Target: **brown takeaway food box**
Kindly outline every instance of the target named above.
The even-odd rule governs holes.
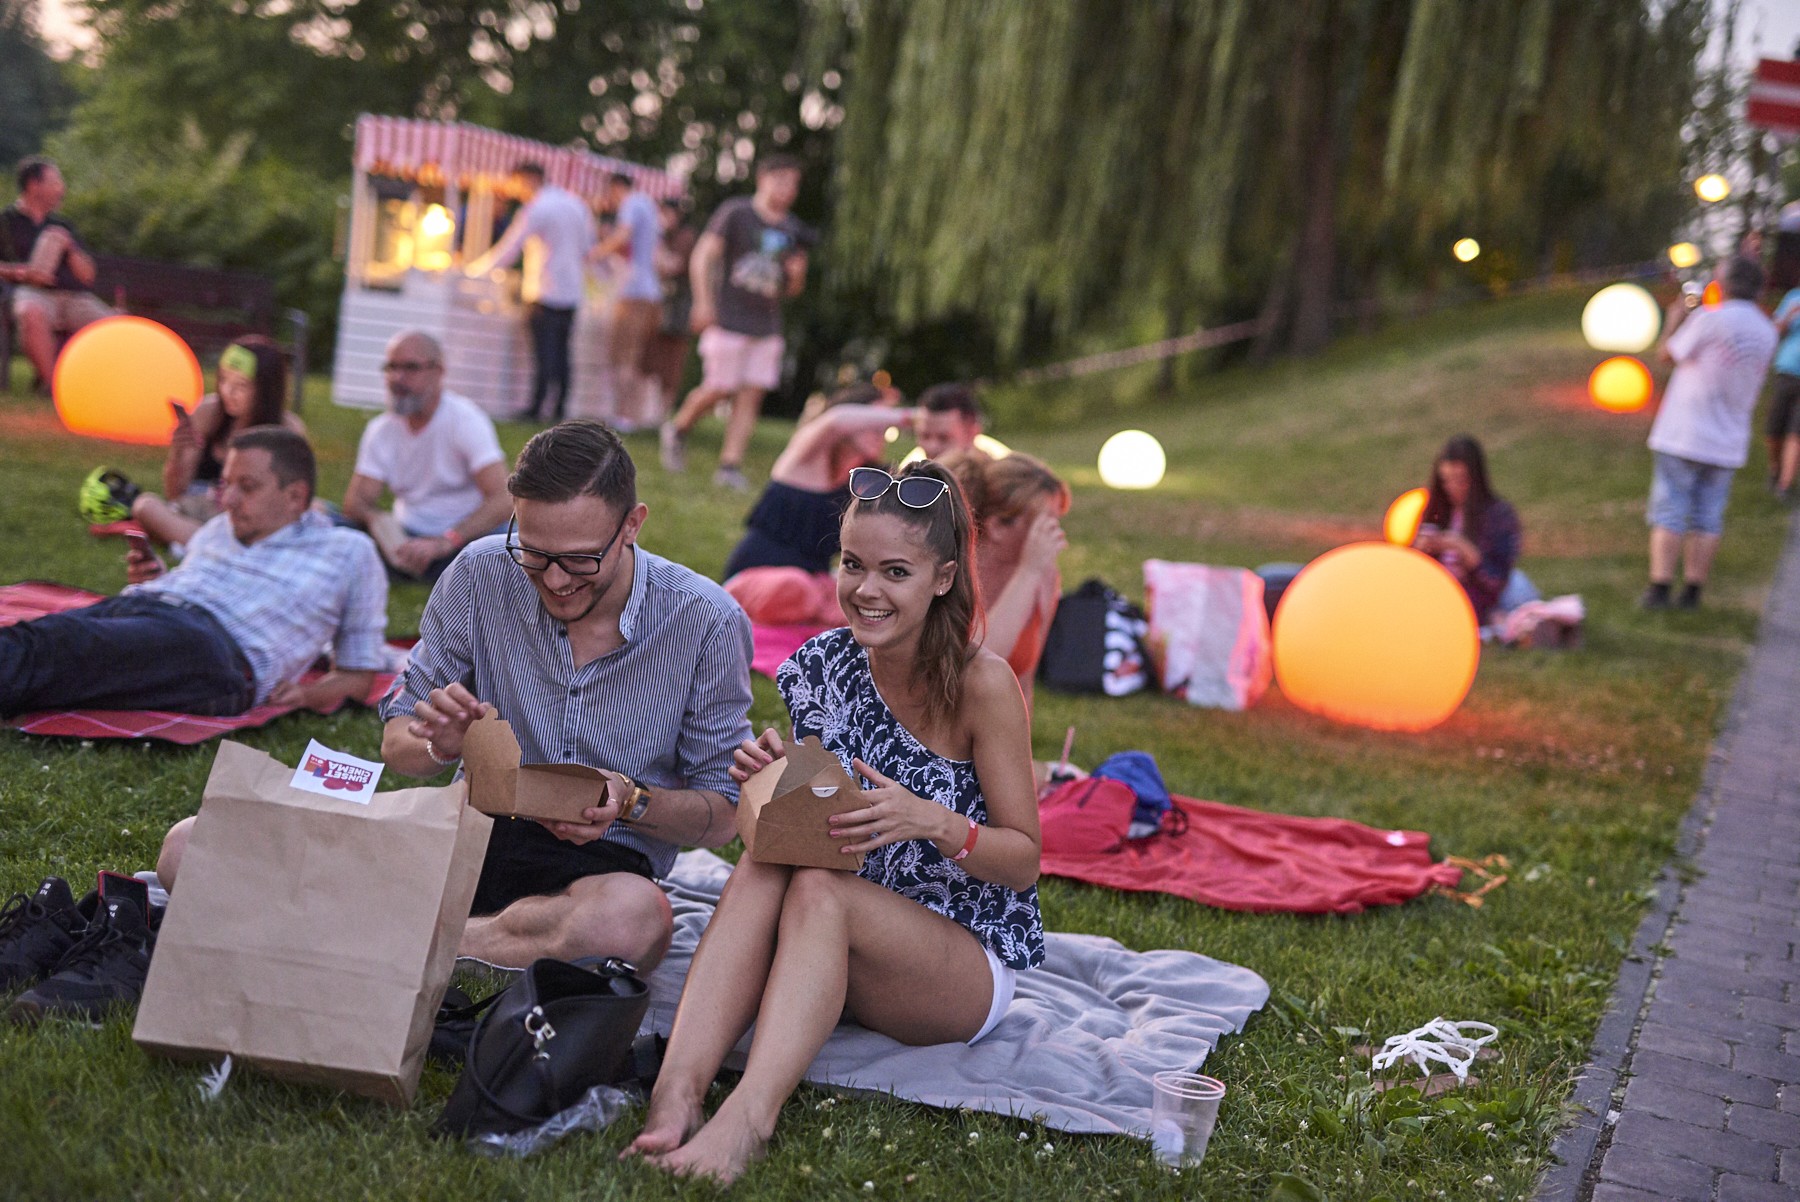
[[[510,725],[491,710],[471,725],[464,738],[463,759],[470,788],[470,805],[488,815],[584,823],[583,810],[604,804],[607,778],[597,769],[581,764],[521,764],[521,750]]]
[[[843,770],[836,756],[825,750],[814,736],[787,745],[787,753],[750,778],[742,787],[737,810],[738,829],[748,853],[757,862],[855,871],[863,867],[863,854],[846,855],[841,852],[842,841],[829,836],[828,818],[858,808],[859,786]]]

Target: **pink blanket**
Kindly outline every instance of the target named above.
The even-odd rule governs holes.
[[[753,623],[753,657],[751,663],[751,669],[773,679],[778,668],[805,642],[828,627],[813,625],[768,625]]]

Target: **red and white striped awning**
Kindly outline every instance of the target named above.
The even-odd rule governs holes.
[[[682,183],[662,171],[577,149],[563,148],[469,124],[363,114],[357,119],[354,156],[355,167],[368,173],[394,177],[437,187],[451,182],[464,191],[481,181],[498,194],[511,194],[510,171],[522,161],[542,164],[548,181],[595,203],[602,197],[609,176],[619,172],[632,176],[638,189],[658,199],[683,195]]]
[[[1746,115],[1748,124],[1779,133],[1800,134],[1800,61],[1761,59],[1748,92]]]

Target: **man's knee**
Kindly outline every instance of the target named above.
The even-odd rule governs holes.
[[[629,873],[615,873],[579,880],[569,893],[576,905],[564,929],[567,958],[598,954],[620,955],[645,971],[663,959],[672,937],[673,912],[666,895],[654,881]]]
[[[48,336],[52,330],[52,316],[49,306],[37,298],[26,296],[15,296],[13,306],[13,317],[23,335]]]
[[[166,834],[156,864],[157,875],[164,889],[172,892],[182,857],[196,817],[191,816],[178,821]]]

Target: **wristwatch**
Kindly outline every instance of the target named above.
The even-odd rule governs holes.
[[[630,785],[632,794],[623,806],[618,820],[628,825],[635,824],[643,818],[650,804],[650,795],[647,789],[633,778],[620,773]]]

